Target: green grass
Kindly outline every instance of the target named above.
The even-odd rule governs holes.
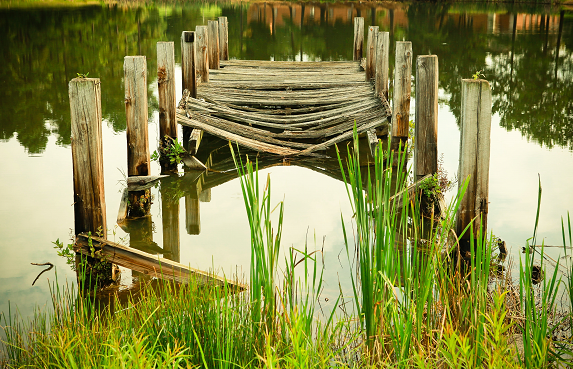
[[[251,233],[251,263],[248,291],[238,292],[229,286],[199,285],[192,280],[183,285],[157,280],[148,282],[125,302],[102,303],[90,294],[78,294],[74,287],[59,288],[57,280],[52,287],[52,313],[38,310],[31,321],[25,322],[11,311],[0,316],[0,325],[5,326],[7,355],[0,366],[16,367],[68,368],[91,367],[159,368],[168,367],[240,368],[253,367],[280,368],[339,367],[500,368],[545,367],[565,359],[567,345],[549,340],[555,323],[551,320],[560,281],[555,270],[547,274],[534,294],[531,279],[534,252],[520,260],[520,277],[516,293],[491,273],[494,240],[481,229],[468,228],[472,257],[465,261],[456,256],[457,246],[452,230],[459,201],[464,195],[465,183],[442,216],[423,215],[418,197],[393,197],[406,187],[408,175],[404,154],[389,153],[379,144],[372,169],[360,166],[356,136],[346,162],[340,161],[353,213],[352,228],[343,227],[352,286],[350,302],[342,290],[332,310],[320,316],[316,305],[323,287],[323,252],[314,245],[297,245],[280,253],[284,202],[272,203],[270,177],[261,188],[256,164],[233,152],[241,178],[241,186]],[[571,223],[569,218],[562,226],[564,248],[571,247]],[[564,282],[573,301],[573,270],[570,264]],[[522,335],[524,344],[523,354],[519,354],[512,342],[516,335]],[[284,271],[278,268],[280,256],[285,254]],[[536,244],[538,212],[531,245]],[[392,167],[393,155],[400,155],[398,167]],[[511,299],[518,300],[518,306],[510,308]],[[571,313],[565,318],[572,325]]]

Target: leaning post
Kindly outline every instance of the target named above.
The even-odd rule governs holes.
[[[74,226],[76,235],[86,232],[106,238],[107,236],[105,195],[104,186],[102,132],[101,89],[100,78],[74,78],[69,83],[69,95],[71,115],[71,141],[73,172],[74,204]],[[82,283],[82,277],[78,268],[78,282],[84,287],[91,288],[91,281],[97,281],[98,285],[110,284],[113,280],[113,268],[111,263],[98,260],[88,257],[88,277],[87,284]],[[76,264],[80,261],[79,254],[76,254]],[[97,275],[92,274],[97,269]]]
[[[229,60],[228,45],[228,24],[227,17],[222,16],[218,18],[218,22],[219,50],[220,60]]]
[[[415,137],[414,160],[414,164],[415,182],[429,174],[434,175],[437,171],[437,164],[438,160],[437,147],[438,107],[438,57],[434,55],[417,56],[416,75]]]
[[[159,106],[160,145],[159,152],[162,153],[161,163],[162,173],[173,171],[177,171],[177,163],[170,163],[169,159],[165,158],[162,151],[177,140],[176,104],[175,77],[174,42],[157,42],[157,72],[158,84]]]
[[[364,34],[364,17],[354,17],[354,29],[353,60],[356,61],[361,61],[363,52]]]
[[[209,60],[209,68],[211,69],[218,70],[220,65],[219,44],[219,28],[218,21],[212,20],[208,20],[208,38]]]
[[[197,72],[201,78],[201,82],[205,83],[209,82],[209,72],[208,35],[208,26],[196,26],[195,36],[196,48],[196,66]]]
[[[375,77],[376,63],[376,54],[377,38],[379,30],[379,26],[370,26],[368,30],[366,64],[366,68],[365,73],[367,82],[371,81]]]
[[[389,32],[379,32],[377,37],[376,54],[375,88],[376,94],[379,96],[384,96],[387,101],[389,98],[388,90],[389,60],[389,48],[390,50]]]
[[[486,235],[487,225],[489,178],[490,143],[492,101],[490,83],[485,80],[462,79],[462,83],[460,151],[459,168],[458,175],[460,189],[468,179],[467,189],[458,209],[456,221],[456,232],[458,236],[473,220],[473,231],[475,239],[481,226]],[[461,237],[462,243],[462,249],[469,250],[470,231],[469,230]]]
[[[409,124],[409,118],[411,87],[412,63],[412,45],[410,41],[398,41],[396,44],[396,52],[394,76],[394,83],[392,121],[392,129],[393,147],[397,149],[400,142],[404,145],[408,138]]]

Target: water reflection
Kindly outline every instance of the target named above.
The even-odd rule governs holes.
[[[526,137],[550,148],[554,146],[573,148],[573,57],[573,16],[550,8],[507,7],[464,4],[347,4],[245,3],[216,5],[188,4],[171,4],[125,7],[114,5],[91,6],[69,9],[0,9],[0,82],[7,87],[0,90],[0,138],[6,140],[16,136],[21,145],[31,154],[44,152],[49,135],[54,135],[61,146],[70,144],[69,107],[66,83],[78,73],[87,73],[102,80],[102,107],[105,118],[117,132],[125,130],[122,77],[123,56],[136,54],[147,55],[148,70],[155,71],[156,41],[178,40],[183,29],[191,29],[221,14],[229,19],[230,57],[244,59],[306,60],[350,60],[354,16],[364,16],[366,26],[373,24],[390,33],[391,42],[404,39],[411,40],[416,54],[436,53],[440,60],[440,87],[447,97],[443,101],[459,119],[460,78],[467,78],[480,70],[493,85],[494,112],[501,116],[501,125],[508,130],[518,130]],[[176,60],[180,60],[180,45],[175,41]],[[149,93],[151,109],[157,106],[154,95]]]

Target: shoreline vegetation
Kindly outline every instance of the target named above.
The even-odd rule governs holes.
[[[510,272],[497,272],[497,241],[480,230],[466,229],[470,236],[471,257],[462,257],[452,230],[457,207],[465,189],[464,185],[446,211],[439,215],[420,206],[420,198],[391,197],[407,186],[406,155],[387,151],[379,143],[372,168],[360,167],[356,133],[353,146],[348,148],[348,155],[338,154],[353,212],[352,229],[343,228],[349,274],[353,291],[341,291],[330,312],[318,307],[324,267],[320,250],[306,245],[296,245],[285,253],[281,249],[283,202],[271,203],[271,181],[260,182],[257,164],[243,158],[230,147],[239,171],[242,191],[251,232],[251,260],[249,288],[241,293],[226,286],[200,286],[191,280],[185,285],[156,279],[145,284],[125,302],[100,304],[93,294],[76,291],[73,286],[60,288],[56,281],[51,288],[53,313],[38,310],[32,321],[24,322],[10,311],[0,315],[0,325],[5,327],[7,355],[0,364],[9,368],[30,367],[56,368],[101,367],[157,368],[170,367],[240,368],[247,367],[286,368],[332,367],[351,368],[369,367],[424,368],[543,368],[571,364],[571,347],[573,283],[571,262],[565,258],[566,273],[561,277],[543,263],[543,257],[534,263],[535,252],[543,253],[543,247],[536,247],[538,212],[532,238],[526,241],[531,253],[526,253],[519,261],[519,281],[513,281]],[[568,216],[561,225],[565,253],[572,247],[571,222]],[[568,311],[558,316],[556,303],[560,286],[565,289]],[[540,262],[542,278],[533,278],[534,267]],[[569,332],[566,338],[556,338],[558,328]],[[395,154],[400,156],[397,167],[392,167]]]

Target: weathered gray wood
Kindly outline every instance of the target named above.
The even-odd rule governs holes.
[[[354,33],[353,56],[353,60],[358,61],[362,59],[363,50],[364,36],[364,18],[360,17],[354,17]]]
[[[120,201],[120,205],[119,206],[117,219],[116,221],[118,226],[127,232],[127,230],[125,227],[125,222],[127,217],[128,211],[129,192],[127,188],[125,188],[122,193],[122,197]]]
[[[377,39],[379,28],[378,26],[370,26],[368,29],[367,47],[366,56],[366,66],[365,71],[366,81],[370,81],[375,78],[376,64],[376,53]]]
[[[408,136],[409,124],[409,118],[411,87],[412,63],[412,45],[410,41],[398,41],[396,44],[396,53],[394,75],[394,81],[392,125],[392,136],[402,141],[406,140]]]
[[[198,151],[203,134],[203,131],[202,131],[198,129],[193,129],[190,136],[189,143],[188,153],[191,155],[196,155]]]
[[[181,55],[182,59],[181,63],[182,75],[182,86],[183,90],[187,89],[190,93],[190,96],[196,98],[197,96],[197,86],[196,63],[196,44],[195,40],[196,36],[195,32],[189,31],[183,31],[181,38]]]
[[[195,36],[195,40],[196,46],[195,45],[196,55],[196,66],[197,74],[201,79],[201,83],[205,83],[209,82],[209,56],[208,49],[209,45],[208,38],[208,26],[196,26]]]
[[[148,122],[147,75],[146,56],[125,56],[124,61],[125,105],[126,109],[127,136],[128,146],[128,176],[146,176],[150,174],[150,159],[148,137]]]
[[[370,153],[374,158],[375,156],[376,149],[378,142],[378,140],[375,129],[371,129],[367,131],[366,132],[367,136],[369,145]]]
[[[220,65],[219,44],[219,33],[218,35],[219,28],[218,21],[210,20],[208,22],[208,41],[209,63],[209,68],[211,69],[218,70]]]
[[[155,176],[133,176],[127,178],[128,191],[141,191],[149,188],[155,185],[155,182],[160,179],[168,177],[168,175],[157,175]]]
[[[223,286],[225,283],[234,288],[245,289],[244,285],[230,281],[225,279],[164,258],[158,257],[136,249],[118,244],[99,237],[91,236],[91,242],[97,250],[101,250],[101,254],[110,262],[134,270],[152,277],[174,280],[179,282],[186,283],[192,280],[197,283],[203,285],[216,285]],[[87,255],[91,254],[90,248],[88,243],[90,239],[87,234],[80,234],[77,238],[74,247],[75,251]]]
[[[183,158],[184,165],[188,168],[194,171],[203,171],[207,169],[205,165],[194,156],[190,156],[188,155]]]
[[[437,146],[438,112],[438,57],[434,55],[429,56],[417,56],[416,77],[415,133],[414,166],[414,171],[415,179],[421,178],[429,174],[433,175],[437,173],[438,157]]]
[[[457,215],[456,226],[456,231],[458,235],[473,221],[474,238],[476,237],[481,224],[484,230],[484,235],[487,227],[489,180],[490,143],[492,100],[489,81],[483,80],[463,79],[462,84],[460,154],[458,178],[460,188],[469,177],[468,186],[464,197],[460,203]],[[470,239],[469,231],[461,239]]]
[[[71,141],[74,188],[74,207],[75,233],[90,232],[95,235],[100,229],[103,235],[107,235],[103,166],[102,128],[101,91],[100,78],[74,78],[69,83],[69,93],[71,116]]]
[[[157,71],[158,85],[159,107],[160,148],[165,147],[171,144],[173,140],[177,140],[177,124],[175,116],[176,112],[175,66],[174,53],[174,42],[157,42]],[[170,163],[169,160],[161,160],[162,172],[167,172],[177,170],[177,163]]]
[[[376,94],[380,96],[384,96],[387,101],[389,98],[388,89],[389,81],[388,77],[389,73],[389,51],[390,49],[389,32],[379,32],[377,38],[376,56],[375,89]]]
[[[219,31],[218,29],[219,39],[219,52],[220,60],[229,60],[228,45],[228,24],[227,17],[222,16],[218,18],[218,23]]]

